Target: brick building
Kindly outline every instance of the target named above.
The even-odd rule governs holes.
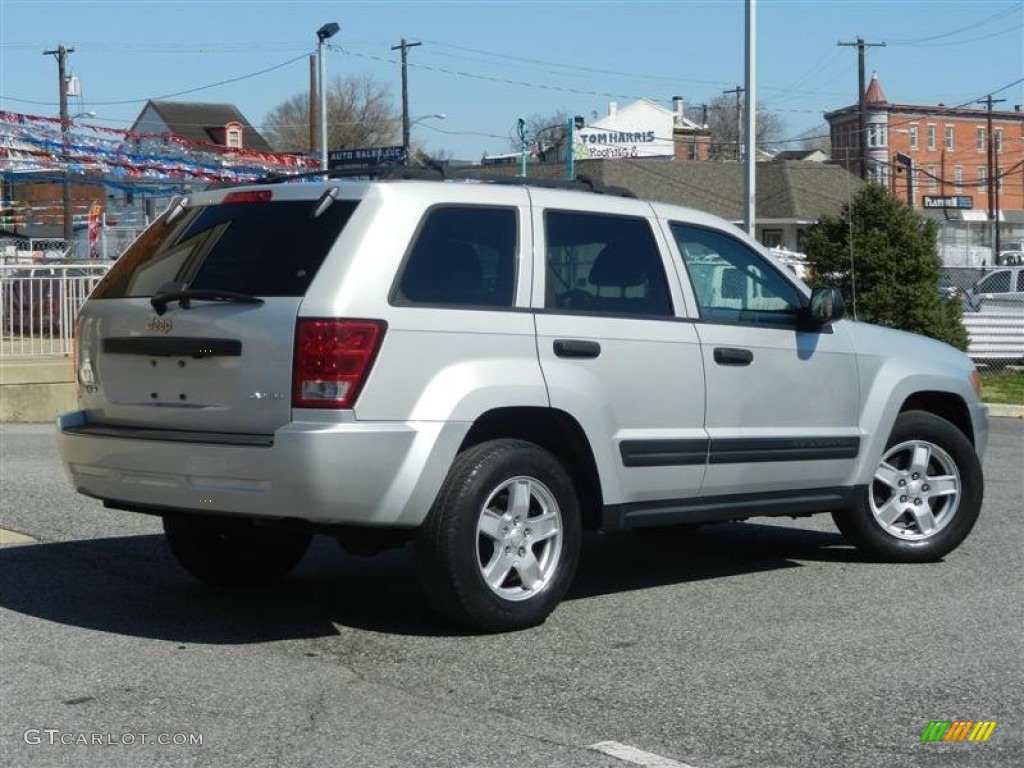
[[[890,188],[896,196],[912,201],[913,208],[924,208],[923,197],[970,196],[974,211],[988,213],[992,191],[992,207],[1001,212],[1000,221],[1017,218],[1005,214],[1024,211],[1024,112],[1019,104],[1012,110],[992,110],[992,140],[994,144],[994,163],[988,160],[988,111],[982,104],[956,107],[888,103],[877,75],[873,75],[865,94],[866,108],[866,141],[865,153],[867,177]],[[861,147],[858,126],[858,105],[853,105],[825,114],[831,130],[833,160],[854,172],[859,169]]]

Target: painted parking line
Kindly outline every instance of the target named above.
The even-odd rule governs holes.
[[[665,757],[614,741],[604,741],[589,745],[588,749],[600,752],[626,762],[650,768],[695,768],[694,766]]]
[[[0,546],[12,546],[36,543],[36,539],[29,536],[2,528],[0,528]]]

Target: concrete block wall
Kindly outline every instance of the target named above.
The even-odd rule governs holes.
[[[5,359],[0,361],[0,422],[52,422],[59,413],[77,408],[77,400],[71,359],[45,360],[15,360]]]

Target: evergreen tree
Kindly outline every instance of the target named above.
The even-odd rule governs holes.
[[[962,307],[960,299],[941,296],[939,289],[941,262],[937,253],[937,228],[935,222],[920,217],[904,203],[896,199],[878,184],[866,184],[843,209],[839,216],[823,216],[808,232],[804,244],[813,284],[835,286],[841,290],[852,314],[855,287],[857,319],[932,337],[964,350],[967,346],[967,334],[962,322]]]

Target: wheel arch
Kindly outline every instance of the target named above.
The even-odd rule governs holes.
[[[490,410],[480,415],[474,422],[459,448],[460,453],[468,448],[490,440],[506,438],[519,439],[536,444],[553,454],[566,466],[576,491],[581,513],[581,524],[584,529],[600,528],[603,499],[600,476],[592,449],[583,428],[571,415],[558,409],[534,407],[504,407]]]
[[[954,393],[938,391],[922,391],[913,393],[906,398],[901,405],[899,413],[915,410],[925,411],[948,421],[964,434],[972,446],[976,445],[975,435],[968,407],[962,398]]]

